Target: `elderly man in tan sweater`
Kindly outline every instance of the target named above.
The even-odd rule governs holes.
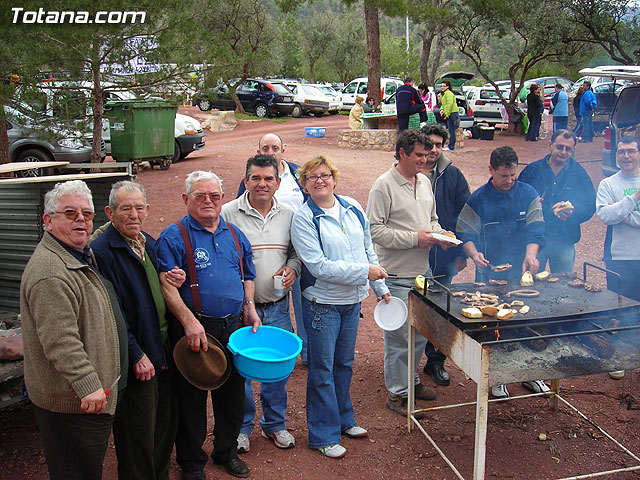
[[[376,180],[369,193],[367,213],[371,226],[371,234],[380,263],[390,275],[386,282],[391,294],[407,303],[409,290],[414,284],[414,278],[429,271],[429,248],[440,243],[430,233],[445,233],[444,229],[439,225],[433,193],[429,180],[421,171],[426,161],[428,152],[432,147],[429,138],[418,130],[405,130],[398,135],[396,146],[396,164]],[[384,365],[385,381],[388,392],[387,408],[403,416],[407,416],[408,323],[396,330],[384,332]],[[418,400],[433,400],[436,396],[435,391],[421,384],[417,372],[415,378],[415,395]],[[416,332],[415,351],[415,364],[418,365],[428,339]],[[447,244],[440,244],[446,250]]]
[[[58,184],[45,196],[43,220],[47,230],[26,266],[21,283],[21,305],[24,351],[24,368],[26,388],[35,409],[48,468],[51,479],[80,480],[98,480],[102,478],[102,465],[120,392],[126,384],[127,352],[126,329],[113,286],[98,273],[93,255],[86,244],[93,229],[94,209],[90,190],[83,181],[75,180]]]

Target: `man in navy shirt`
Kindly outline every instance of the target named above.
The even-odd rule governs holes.
[[[545,269],[548,260],[550,272],[573,272],[575,257],[575,245],[581,238],[581,224],[589,220],[595,212],[596,193],[590,178],[585,169],[572,158],[576,145],[576,136],[569,130],[561,129],[553,133],[550,143],[550,154],[539,160],[530,164],[520,173],[519,180],[529,184],[535,188],[541,198],[543,214],[546,228],[545,237],[545,247],[540,249],[538,256],[541,269]],[[554,206],[567,201],[571,203],[571,207],[554,211]]]
[[[186,227],[193,250],[197,280],[188,275],[187,280],[178,290],[167,281],[167,273],[176,266],[188,272],[187,256],[184,242],[178,225],[172,224],[162,232],[156,244],[156,250],[163,293],[168,308],[179,321],[170,325],[170,330],[174,329],[173,340],[185,336],[192,351],[207,350],[206,332],[216,337],[225,346],[230,334],[244,324],[253,326],[255,332],[261,323],[254,304],[255,274],[250,243],[244,234],[236,227],[231,227],[220,216],[223,196],[222,181],[213,172],[195,171],[187,177],[182,198],[189,214],[179,221]],[[227,381],[211,394],[215,421],[212,458],[214,463],[222,465],[230,475],[243,478],[250,475],[248,467],[237,455],[236,442],[242,425],[244,409],[244,380],[231,363],[231,372]],[[204,469],[209,455],[201,448],[207,434],[207,392],[192,386],[182,375],[178,375],[179,418],[176,439],[177,461],[182,470],[182,478],[186,480],[205,480]],[[202,312],[195,312],[191,284],[198,284]],[[237,247],[230,228],[234,228],[238,241]]]
[[[401,131],[408,129],[410,115],[418,113],[420,117],[420,127],[424,126],[427,121],[426,107],[423,102],[418,91],[414,87],[414,81],[410,76],[404,79],[404,84],[397,89],[396,94],[396,106],[398,122],[398,130]]]

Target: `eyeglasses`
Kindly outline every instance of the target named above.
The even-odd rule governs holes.
[[[638,150],[636,149],[630,149],[628,150],[618,150],[616,154],[619,157],[630,156],[630,157],[638,153]]]
[[[554,148],[560,151],[565,151],[568,153],[570,153],[574,151],[574,149],[575,148],[562,145],[553,145]]]
[[[207,198],[212,202],[215,203],[221,200],[222,197],[220,193],[213,193],[207,194],[203,193],[200,193],[196,194],[190,195],[195,201],[199,203],[203,203]]]
[[[309,182],[314,183],[318,181],[318,179],[323,179],[321,180],[326,181],[334,175],[331,173],[324,173],[320,175],[306,175],[305,179]]]
[[[67,219],[72,220],[76,220],[81,213],[86,221],[92,221],[95,216],[95,212],[88,210],[83,210],[79,211],[74,209],[67,209],[63,211],[57,211],[54,213],[62,213]]]

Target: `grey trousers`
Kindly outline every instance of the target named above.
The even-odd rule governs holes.
[[[384,331],[384,371],[386,388],[392,394],[403,397],[407,397],[408,393],[408,321],[403,326],[394,331]],[[409,291],[414,284],[414,279],[386,279],[386,284],[392,296],[400,298],[407,304]],[[414,346],[414,359],[416,367],[418,366],[428,340],[416,331]],[[414,377],[414,384],[421,383],[416,370]]]

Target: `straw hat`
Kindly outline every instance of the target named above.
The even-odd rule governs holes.
[[[230,362],[227,356],[226,349],[216,338],[207,333],[208,349],[205,353],[202,348],[197,352],[193,352],[188,345],[186,337],[182,337],[177,343],[174,348],[173,353],[174,360],[178,369],[187,381],[196,387],[202,390],[214,390],[222,386],[226,381],[230,374]]]

